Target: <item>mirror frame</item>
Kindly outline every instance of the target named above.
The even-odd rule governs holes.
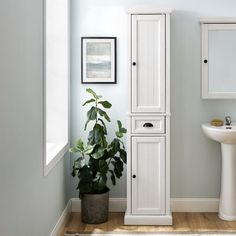
[[[209,66],[208,62],[209,52],[208,48],[209,44],[208,38],[210,29],[211,30],[235,30],[236,32],[236,19],[234,18],[220,18],[222,19],[214,18],[205,19],[207,18],[200,20],[201,26],[201,59],[202,81],[202,99],[235,99],[236,97],[236,91],[234,92],[210,92],[209,89]]]

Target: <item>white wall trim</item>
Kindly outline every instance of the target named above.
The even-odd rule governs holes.
[[[174,212],[218,212],[219,199],[217,198],[172,198],[171,201],[171,210]]]
[[[218,198],[172,198],[171,201],[171,210],[174,212],[218,212],[218,208],[219,200]],[[109,211],[112,212],[125,212],[126,208],[126,198],[110,198],[109,203]],[[81,202],[79,198],[72,198],[71,200],[72,206],[71,208],[72,212],[80,212],[81,210]]]
[[[60,232],[65,226],[67,222],[72,209],[71,208],[71,200],[69,200],[59,219],[52,231],[50,235],[51,236],[58,236]]]
[[[236,23],[236,18],[234,17],[223,17],[219,18],[201,18],[199,19],[200,23],[205,24],[211,24],[226,23],[234,23],[232,24]]]
[[[129,14],[170,14],[173,10],[173,8],[167,6],[163,7],[162,7],[155,5],[151,5],[153,6],[143,4],[141,5],[130,5],[126,7],[126,12]]]

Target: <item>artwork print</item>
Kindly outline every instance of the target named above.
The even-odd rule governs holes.
[[[82,40],[82,83],[116,83],[116,38],[87,38],[83,37]]]

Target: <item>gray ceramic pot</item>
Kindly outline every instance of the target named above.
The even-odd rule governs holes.
[[[107,192],[99,194],[83,194],[81,197],[81,207],[82,221],[85,223],[92,224],[96,224],[106,222],[108,219],[108,213],[109,201],[108,203],[109,197],[109,189]]]

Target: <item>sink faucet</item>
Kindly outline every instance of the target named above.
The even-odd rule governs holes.
[[[225,119],[226,123],[224,123],[228,126],[230,126],[232,122],[231,119],[231,117],[230,116],[226,116]]]

